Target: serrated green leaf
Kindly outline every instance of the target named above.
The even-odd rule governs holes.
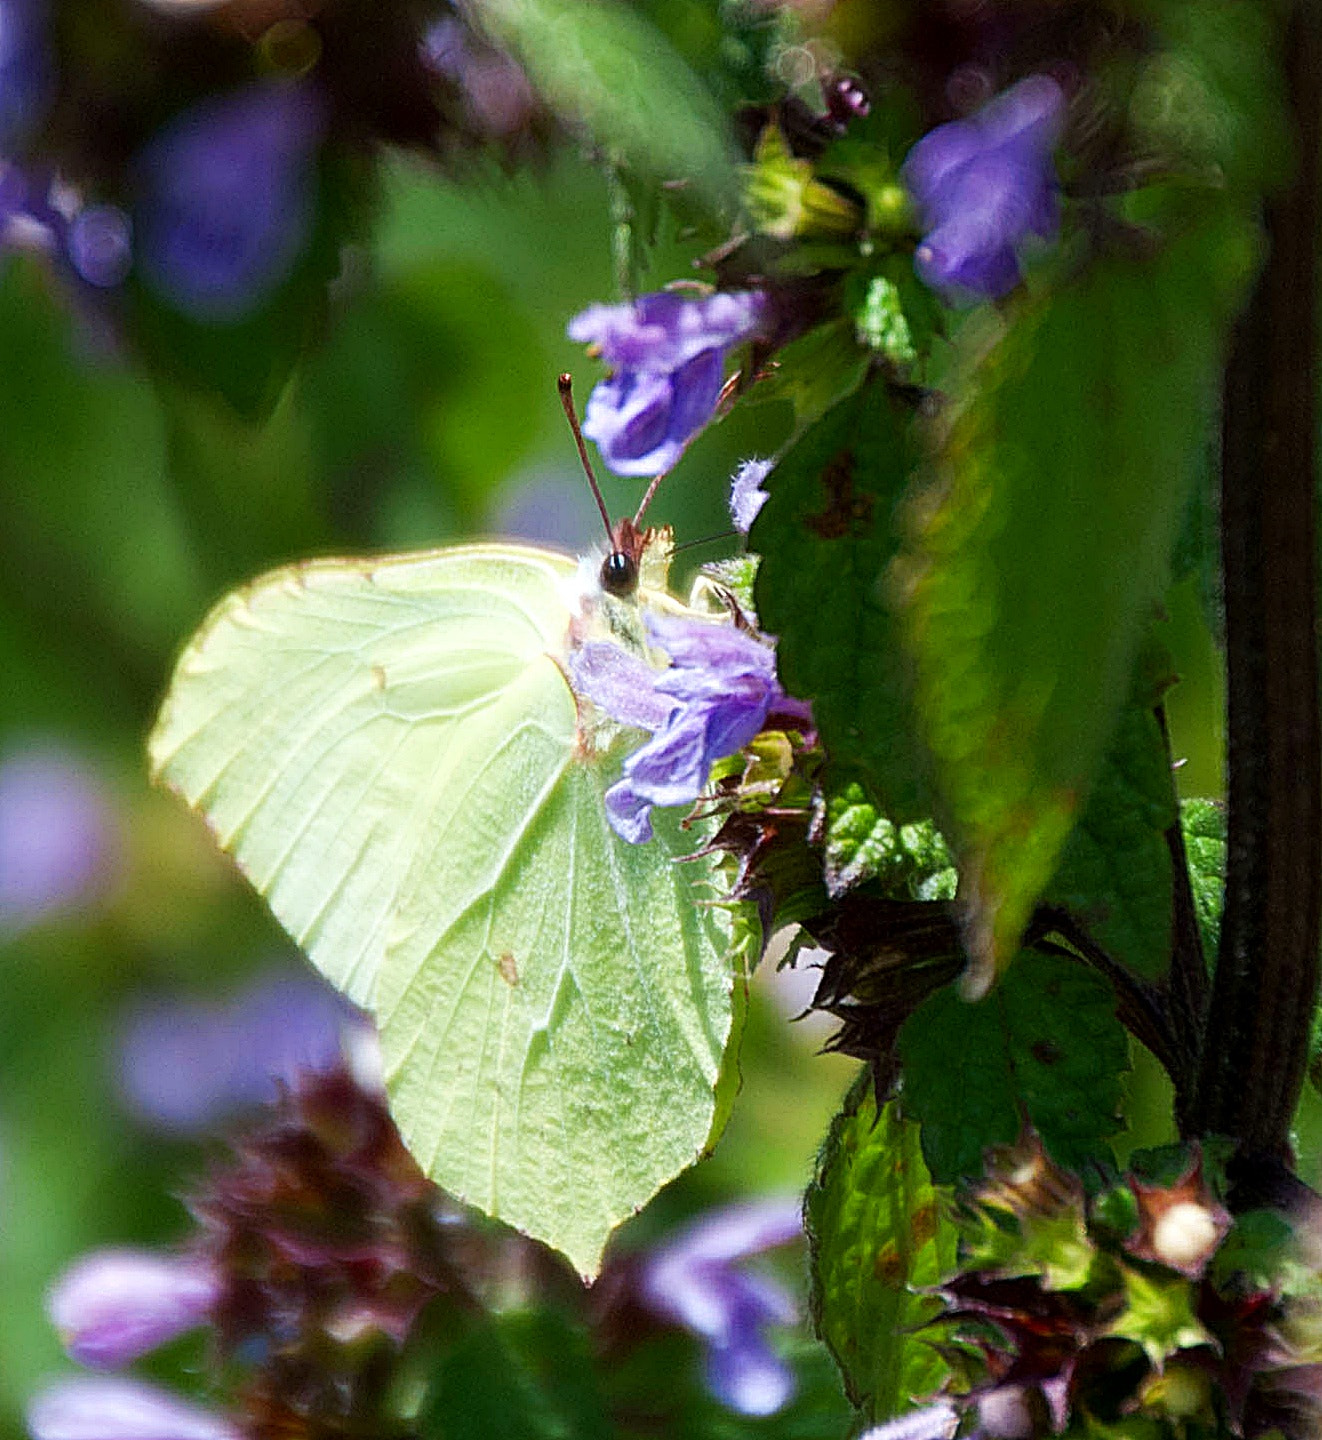
[[[1097,1252],[1088,1235],[1081,1188],[1077,1196],[1053,1209],[994,1214],[991,1207],[982,1205],[959,1223],[961,1267],[966,1273],[976,1271],[1005,1279],[1038,1276],[1045,1291],[1081,1290],[1093,1276]]]
[[[897,826],[868,802],[862,787],[853,782],[827,801],[827,821],[823,872],[829,894],[834,897],[866,881],[877,880],[885,893],[894,898],[921,900],[953,898],[956,879],[952,858],[944,840],[929,820]]]
[[[1195,798],[1182,801],[1180,807],[1181,822],[1195,908],[1202,937],[1204,956],[1213,963],[1218,951],[1226,856],[1227,834],[1224,804],[1215,800]]]
[[[778,667],[787,691],[813,703],[815,721],[835,775],[864,782],[869,796],[897,824],[929,817],[920,783],[921,762],[911,736],[906,674],[896,622],[883,594],[883,575],[898,547],[893,515],[913,464],[907,415],[876,380],[828,412],[795,443],[767,478],[769,499],[753,526],[749,544],[763,557],[755,589],[759,614],[766,629],[779,636]]]
[[[878,1116],[871,1077],[864,1075],[851,1092],[826,1141],[805,1206],[813,1259],[813,1305],[818,1329],[840,1365],[850,1398],[871,1420],[892,1417],[935,1390],[944,1378],[945,1366],[934,1349],[914,1331],[942,1311],[939,1300],[914,1289],[935,1285],[955,1268],[957,1235],[945,1216],[923,1160],[917,1126],[902,1118],[895,1103],[887,1104]]]
[[[663,179],[689,179],[699,185],[713,202],[732,197],[736,189],[734,150],[725,117],[708,92],[661,33],[630,8],[608,0],[484,0],[480,20],[516,56],[548,103],[563,115],[581,122],[599,143]]]
[[[749,392],[748,401],[761,403],[775,401],[787,402],[793,406],[796,437],[855,392],[862,383],[867,370],[867,355],[856,341],[852,323],[847,319],[840,319],[816,327],[777,352],[772,372]]]
[[[952,841],[960,852],[961,894],[967,903],[971,993],[983,991],[1013,952],[1034,904],[1053,873],[1124,701],[1141,632],[1165,584],[1168,559],[1200,447],[1211,419],[1227,326],[1246,277],[1245,227],[1233,214],[1204,205],[1199,217],[1180,216],[1176,234],[1155,259],[1099,258],[1067,289],[1025,301],[1011,321],[963,327],[963,358],[951,378],[952,408],[934,446],[934,486],[925,505],[916,506],[908,552],[894,572],[916,675],[915,693]]]
[[[1115,995],[1105,978],[1073,959],[1024,951],[989,997],[970,1004],[950,985],[929,999],[905,1022],[897,1043],[903,1068],[905,1112],[921,1123],[923,1152],[934,1181],[945,1184],[982,1175],[986,1148],[1014,1142],[1026,1123],[1038,1132],[1047,1151],[1060,1165],[1076,1171],[1112,1161],[1108,1139],[1120,1130],[1121,1077],[1128,1067],[1128,1038],[1115,1016]]]
[[[1172,914],[1172,862],[1164,833],[1176,822],[1177,804],[1165,743],[1155,716],[1149,709],[1131,707],[1124,711],[1085,808],[1064,849],[1059,866],[1042,899],[1067,910],[1111,957],[1145,979],[1160,980],[1170,966]]]

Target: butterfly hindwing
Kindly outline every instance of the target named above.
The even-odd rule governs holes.
[[[378,1017],[396,1121],[419,1159],[441,1186],[564,1250],[585,1273],[594,1270],[609,1230],[701,1151],[712,1121],[713,1089],[730,1026],[731,974],[705,861],[675,862],[697,842],[664,824],[652,845],[631,847],[608,830],[601,798],[620,761],[580,743],[577,708],[562,671],[575,563],[550,551],[482,544],[372,562],[324,561],[278,571],[222,601],[183,655],[149,747],[155,772],[199,810],[294,938],[329,978]]]

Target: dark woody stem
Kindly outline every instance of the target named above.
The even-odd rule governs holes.
[[[1189,1134],[1230,1136],[1245,1163],[1290,1164],[1289,1131],[1305,1072],[1318,980],[1319,915],[1322,910],[1322,737],[1319,732],[1315,508],[1316,273],[1319,259],[1317,186],[1322,103],[1322,7],[1317,0],[1298,0],[1286,35],[1285,62],[1295,153],[1295,180],[1265,207],[1268,256],[1248,309],[1237,326],[1225,381],[1222,444],[1222,528],[1228,679],[1228,855],[1221,943],[1186,1130]]]

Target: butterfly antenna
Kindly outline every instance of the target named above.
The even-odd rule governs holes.
[[[671,554],[676,554],[700,546],[714,543],[737,537],[741,532],[733,527],[702,538],[686,541],[673,546]]]
[[[567,371],[558,376],[558,390],[560,399],[576,443],[580,459],[601,515],[608,539],[614,544],[614,531],[604,499],[590,462],[585,442],[577,415],[572,392],[572,377]]]

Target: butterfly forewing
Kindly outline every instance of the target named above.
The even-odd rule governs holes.
[[[361,1004],[370,1004],[389,921],[427,816],[450,784],[446,760],[457,732],[482,726],[484,713],[540,658],[561,646],[569,615],[560,594],[574,567],[566,557],[501,547],[469,547],[379,562],[319,562],[278,571],[222,601],[184,653],[148,748],[155,773],[201,811],[285,927],[331,979]]]

